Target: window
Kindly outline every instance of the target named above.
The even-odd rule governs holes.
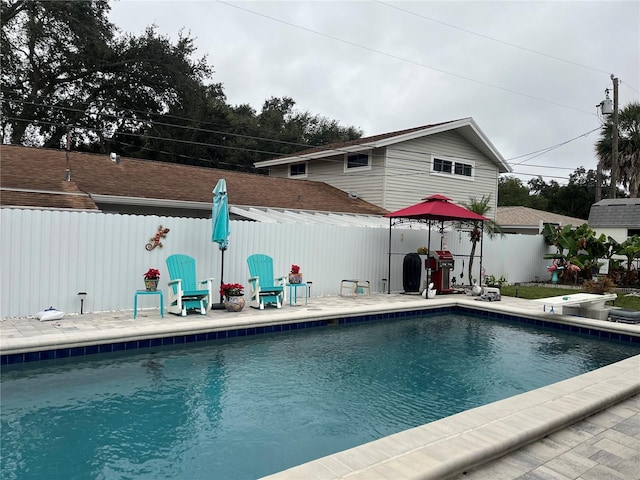
[[[451,173],[452,169],[452,162],[447,160],[437,158],[435,159],[434,160],[434,171],[439,172],[447,173]]]
[[[470,177],[472,176],[472,166],[470,165],[456,162],[455,165],[455,169],[454,173],[457,175],[462,175]]]
[[[358,154],[347,154],[345,164],[345,170],[349,169],[364,168],[370,168],[370,155],[368,154],[356,153]]]
[[[433,157],[432,171],[440,174],[453,175],[472,178],[474,166],[472,162],[465,162],[453,159],[441,158],[437,158]]]
[[[290,165],[289,174],[290,177],[298,177],[305,176],[307,175],[306,168],[306,163],[295,163],[297,164],[292,164]]]

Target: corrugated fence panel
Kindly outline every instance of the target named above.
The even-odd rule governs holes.
[[[161,271],[160,285],[165,291],[168,278],[165,258],[177,252],[196,258],[198,279],[213,277],[220,283],[222,254],[217,245],[211,242],[212,222],[206,219],[9,209],[0,209],[0,310],[3,318],[34,315],[40,310],[53,306],[67,313],[80,313],[79,292],[87,292],[84,312],[132,310],[134,290],[144,288],[143,275],[150,267]],[[374,293],[383,291],[385,279],[391,278],[391,291],[402,291],[403,257],[427,244],[428,230],[394,228],[391,233],[391,273],[388,272],[389,229],[322,225],[257,223],[245,221],[232,221],[228,249],[224,255],[224,281],[246,284],[249,276],[246,258],[253,253],[264,253],[274,257],[274,272],[286,276],[292,264],[300,265],[304,280],[313,282],[311,293],[315,296],[337,295],[341,279],[354,278],[370,280]],[[487,274],[503,275],[511,282],[548,278],[547,263],[541,256],[548,251],[541,236],[510,235],[492,240],[484,239],[484,264]],[[466,277],[470,245],[467,232],[448,231],[443,239],[449,250],[456,253],[455,277],[461,272],[464,259]],[[145,246],[156,233],[160,224],[170,229],[163,246],[147,251]],[[431,249],[440,249],[441,234],[434,228],[431,234]],[[157,298],[143,297],[139,299],[142,308],[157,305]],[[479,271],[479,245],[474,266]]]

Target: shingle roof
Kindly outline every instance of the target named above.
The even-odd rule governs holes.
[[[448,121],[435,124],[427,125],[381,134],[366,137],[344,142],[339,142],[295,152],[295,156],[318,152],[323,152],[329,150],[339,150],[347,147],[352,146],[375,142],[383,140],[429,129],[438,126],[454,122],[455,121]],[[286,155],[278,158],[286,158],[291,155]]]
[[[635,198],[625,199],[608,199],[602,200],[592,205],[589,216],[589,227],[595,227],[640,228],[640,198]]]
[[[497,208],[497,223],[502,226],[528,226],[538,228],[540,222],[566,225],[579,226],[587,222],[586,220],[544,211],[522,206],[502,206]]]
[[[264,161],[256,162],[255,166],[260,168],[291,163],[323,157],[329,155],[336,155],[348,152],[362,151],[366,149],[378,148],[430,135],[454,130],[483,153],[497,165],[501,173],[512,172],[511,168],[471,117],[416,127],[362,138],[346,142],[335,143],[314,148],[302,150],[291,154]]]
[[[351,198],[347,193],[325,183],[281,178],[209,168],[159,162],[122,157],[119,163],[111,161],[108,155],[72,152],[67,155],[64,150],[36,148],[12,145],[0,145],[1,188],[0,205],[5,206],[24,206],[89,209],[98,208],[89,195],[139,198],[212,203],[212,189],[220,178],[225,178],[229,194],[229,203],[233,205],[270,207],[378,215],[384,215],[387,211],[363,200]],[[65,169],[70,169],[70,181],[65,181]]]

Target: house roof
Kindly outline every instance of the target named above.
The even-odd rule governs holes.
[[[63,150],[38,148],[10,145],[0,145],[1,170],[0,183],[0,206],[98,210],[100,202],[152,206],[165,206],[211,210],[213,188],[220,178],[225,178],[228,188],[230,205],[266,207],[373,215],[384,215],[387,211],[363,200],[349,197],[348,193],[321,182],[270,177],[262,175],[121,157],[118,162],[110,160],[110,155],[73,152]],[[64,180],[69,169],[69,181]]]
[[[589,216],[589,226],[593,228],[598,227],[633,228],[635,229],[640,228],[640,198],[624,198],[622,199],[608,199],[602,200],[592,205]]]
[[[356,152],[378,148],[448,131],[455,130],[485,155],[498,165],[500,173],[512,172],[511,168],[471,117],[462,119],[411,128],[362,138],[346,142],[336,143],[304,150],[293,154],[255,163],[256,167],[266,167],[293,163],[320,158],[332,155]]]
[[[497,208],[496,222],[504,229],[513,228],[530,228],[538,231],[542,223],[551,223],[553,224],[579,226],[587,222],[586,220],[554,213],[544,211],[522,206],[502,206]]]

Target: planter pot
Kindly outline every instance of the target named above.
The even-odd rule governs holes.
[[[295,274],[291,273],[289,275],[289,283],[292,284],[301,284],[302,282],[302,274],[300,273]]]
[[[157,287],[159,280],[160,279],[146,279],[144,280],[145,284],[145,287],[147,291],[157,291]]]
[[[229,312],[239,312],[244,308],[245,304],[245,300],[243,296],[230,296],[225,298],[224,303],[225,309]]]

